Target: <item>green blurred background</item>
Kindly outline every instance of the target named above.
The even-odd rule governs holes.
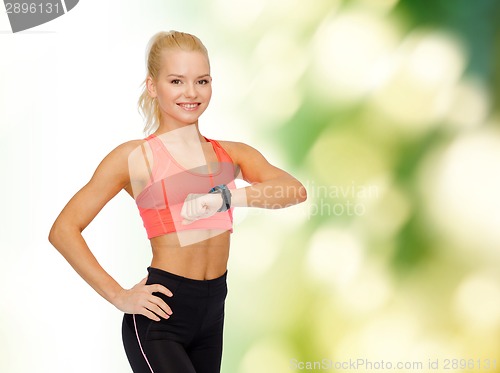
[[[120,315],[92,292],[46,242],[47,230],[66,201],[89,178],[100,159],[118,143],[143,134],[135,106],[144,72],[144,52],[148,38],[159,30],[177,29],[197,34],[208,47],[214,76],[214,96],[211,107],[201,120],[201,131],[208,137],[246,142],[260,150],[270,161],[301,179],[308,191],[307,203],[277,211],[237,210],[230,258],[223,369],[225,373],[279,373],[306,369],[308,361],[316,371],[355,371],[500,372],[500,77],[500,1],[490,0],[321,0],[107,1],[85,0],[65,16],[44,26],[48,32],[0,35],[5,55],[0,63],[2,111],[2,169],[12,182],[2,183],[2,195],[7,195],[1,227],[1,289],[6,298],[0,317],[0,372],[107,372],[128,370],[119,335]],[[125,287],[142,279],[150,254],[140,220],[130,200],[120,194],[87,230],[86,238],[101,262]],[[340,363],[365,362],[355,369]]]
[[[500,1],[435,0],[295,1],[271,1],[244,3],[217,2],[206,9],[220,20],[212,31],[217,39],[223,34],[239,59],[237,65],[251,83],[237,110],[252,124],[258,123],[256,145],[264,143],[281,157],[285,166],[305,183],[310,197],[304,206],[267,214],[254,212],[236,232],[246,238],[233,244],[233,253],[242,269],[254,262],[255,272],[231,287],[239,298],[229,297],[224,372],[287,372],[320,361],[322,370],[341,371],[328,363],[361,359],[394,364],[381,371],[500,371],[500,133],[499,129]],[[421,370],[417,364],[397,369],[396,362],[422,362]],[[357,371],[371,371],[366,361]]]

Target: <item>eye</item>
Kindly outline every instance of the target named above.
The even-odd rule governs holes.
[[[210,83],[208,79],[201,79],[203,80],[199,80],[198,83],[198,84],[202,85],[206,85]]]
[[[172,84],[177,85],[181,84],[181,80],[177,79],[173,79],[171,82]]]

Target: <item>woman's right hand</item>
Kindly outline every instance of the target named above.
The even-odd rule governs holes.
[[[156,322],[161,320],[159,316],[168,319],[172,313],[170,307],[159,297],[152,294],[156,292],[161,293],[169,297],[173,296],[172,292],[167,288],[159,284],[146,285],[147,277],[130,289],[123,289],[116,297],[116,299],[113,303],[121,312],[132,314],[141,314]]]

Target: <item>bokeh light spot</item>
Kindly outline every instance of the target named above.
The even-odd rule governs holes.
[[[453,88],[463,70],[465,63],[465,56],[460,44],[452,36],[436,32],[416,32],[406,39],[399,50],[387,64],[383,75],[385,78],[378,81],[379,87],[372,92],[372,102],[378,107],[381,112],[392,120],[393,124],[410,134],[418,134],[427,130],[437,123],[448,111],[452,101]]]
[[[290,37],[291,32],[286,30],[280,30],[265,36],[256,47],[253,60],[253,65],[259,67],[252,86],[250,97],[256,112],[261,113],[262,117],[267,118],[266,123],[279,123],[288,119],[297,111],[302,102],[302,96],[297,84],[308,65],[308,56],[297,42],[297,38]]]
[[[311,240],[307,261],[309,271],[312,277],[318,279],[335,286],[342,286],[352,281],[358,273],[363,257],[362,245],[359,241],[354,233],[347,230],[342,230],[339,228],[327,227],[317,230]]]
[[[388,22],[383,22],[369,13],[355,9],[341,13],[332,19],[328,19],[319,27],[314,42],[318,92],[326,98],[337,104],[350,103],[357,100],[369,90],[372,76],[376,70],[377,63],[385,58],[395,47],[397,40],[397,34]]]
[[[337,349],[331,352],[333,355],[340,359],[353,356],[371,360],[400,361],[406,357],[409,359],[412,349],[417,340],[420,324],[415,316],[408,310],[403,310],[393,309],[380,316],[375,317],[365,324],[360,326],[358,330],[348,334],[340,342]]]
[[[365,183],[385,173],[388,169],[383,153],[367,140],[357,134],[353,131],[342,131],[328,130],[321,134],[311,150],[308,161],[311,163],[312,169],[319,179],[330,185],[351,185],[353,181],[359,184]]]
[[[445,119],[453,126],[457,128],[469,128],[477,126],[484,122],[490,110],[490,100],[485,86],[478,78],[466,77],[457,83],[454,89],[451,105]]]
[[[494,330],[499,330],[500,326],[500,277],[497,275],[492,275],[480,272],[471,274],[462,281],[455,292],[454,303],[455,312],[459,322],[465,329],[483,332]]]
[[[386,269],[379,265],[374,264],[364,264],[358,272],[358,274],[354,280],[346,286],[340,288],[341,303],[345,313],[351,317],[357,317],[369,315],[383,307],[390,298],[393,290],[388,277]]]
[[[251,373],[260,372],[265,373],[284,372],[288,370],[290,365],[290,360],[294,357],[293,351],[283,339],[271,338],[263,338],[252,345],[246,353],[238,370],[238,373]]]
[[[237,1],[215,0],[214,5],[212,9],[214,13],[223,23],[228,29],[237,30],[246,29],[256,22],[258,18],[263,12],[266,5],[266,0],[242,1]]]
[[[468,255],[472,253],[474,260],[488,262],[494,259],[497,264],[500,260],[500,199],[500,131],[491,129],[482,129],[458,138],[438,156],[433,157],[428,166],[422,170],[420,177],[420,184],[424,194],[428,197],[427,202],[427,208],[434,221],[449,242],[453,243],[455,249],[460,248]]]

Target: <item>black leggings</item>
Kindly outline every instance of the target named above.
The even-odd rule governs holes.
[[[155,268],[149,267],[147,284],[162,284],[174,293],[172,297],[167,297],[160,293],[153,294],[160,297],[171,307],[173,313],[170,318],[159,321],[154,321],[142,315],[124,314],[122,329],[122,337],[127,356],[134,373],[219,373],[221,364],[224,316],[224,305],[227,292],[226,273],[219,278],[208,280],[196,280],[183,277]]]

